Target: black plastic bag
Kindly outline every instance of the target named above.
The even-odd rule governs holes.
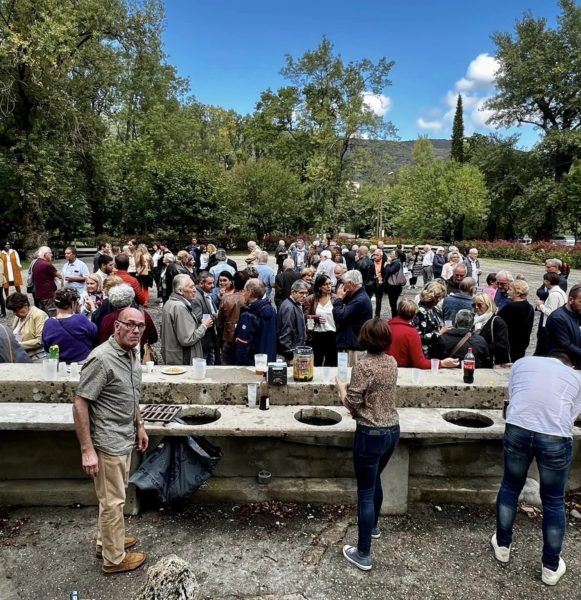
[[[186,436],[167,436],[157,447],[132,476],[129,481],[142,491],[155,493],[159,502],[164,505],[176,506],[182,504],[190,499],[192,495],[204,482],[210,478],[222,456],[221,450],[202,437]]]

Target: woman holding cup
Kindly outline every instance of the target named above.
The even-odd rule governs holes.
[[[321,274],[316,277],[313,287],[313,293],[307,297],[303,306],[307,320],[307,329],[312,338],[312,344],[314,356],[314,366],[337,367],[336,329],[333,315],[333,302],[336,297],[332,292],[332,280],[327,274]]]

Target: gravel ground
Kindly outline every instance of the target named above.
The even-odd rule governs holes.
[[[579,574],[581,570],[581,522],[570,519],[563,555],[569,569],[556,588],[549,588],[540,582],[541,518],[530,519],[524,514],[518,515],[511,561],[507,566],[496,563],[489,542],[495,526],[493,507],[415,505],[406,516],[381,518],[382,539],[372,541],[373,570],[364,573],[345,561],[340,552],[343,543],[356,543],[357,531],[352,507],[341,506],[310,507],[287,504],[268,503],[260,505],[194,506],[184,512],[150,511],[128,519],[128,531],[140,538],[139,549],[148,553],[148,566],[169,554],[176,554],[191,565],[199,585],[199,599],[339,600],[348,599],[515,600],[579,598]],[[104,576],[94,555],[95,508],[31,508],[0,512],[0,599],[5,600],[66,600],[74,589],[85,599],[102,600],[133,599],[146,579],[146,569],[114,576]]]

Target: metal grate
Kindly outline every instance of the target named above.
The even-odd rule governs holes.
[[[145,405],[140,412],[141,418],[146,421],[161,422],[167,423],[171,422],[182,409],[182,406],[178,405]]]

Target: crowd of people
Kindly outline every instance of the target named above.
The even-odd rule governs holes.
[[[65,264],[57,270],[50,247],[40,247],[29,269],[26,286],[32,297],[22,291],[24,280],[17,252],[7,242],[1,255],[2,298],[3,316],[11,310],[13,342],[25,351],[18,355],[35,362],[44,359],[51,345],[59,345],[61,361],[83,363],[93,348],[108,339],[120,311],[130,306],[143,312],[146,325],[141,332],[140,345],[142,353],[160,341],[161,361],[168,365],[190,365],[193,358],[204,358],[208,365],[252,365],[256,354],[266,354],[270,361],[281,359],[292,365],[294,348],[312,346],[315,366],[337,366],[337,351],[347,352],[352,367],[364,352],[357,339],[362,326],[368,319],[386,314],[382,296],[387,295],[392,342],[387,352],[395,357],[399,367],[431,368],[431,359],[438,359],[440,368],[456,368],[471,347],[478,368],[508,365],[524,356],[530,344],[535,308],[540,312],[535,354],[542,357],[560,345],[566,318],[572,310],[567,295],[567,276],[559,259],[547,259],[543,283],[537,290],[534,305],[529,301],[529,284],[520,276],[513,277],[507,270],[489,274],[480,288],[481,269],[476,247],[463,254],[455,247],[413,246],[407,254],[401,246],[391,249],[383,245],[342,247],[333,240],[308,244],[300,237],[288,247],[281,240],[274,254],[275,268],[269,267],[269,255],[251,240],[242,268],[222,249],[210,244],[202,245],[193,237],[190,246],[175,253],[163,242],[153,243],[152,250],[132,239],[123,247],[114,247],[106,241],[100,242],[90,270],[71,245],[64,250]],[[161,323],[159,332],[147,309],[151,304],[161,304]]]
[[[414,246],[408,254],[400,246],[390,250],[383,245],[342,248],[332,240],[308,245],[300,238],[288,248],[282,241],[275,252],[276,270],[269,266],[269,255],[251,240],[242,270],[222,249],[192,240],[190,247],[173,254],[165,243],[154,243],[152,250],[132,239],[122,249],[101,241],[91,272],[72,246],[65,248],[65,264],[57,270],[49,247],[40,247],[26,277],[26,291],[32,294],[33,304],[21,289],[24,283],[17,255],[7,243],[1,256],[2,316],[12,310],[13,328],[0,325],[0,362],[40,361],[52,346],[59,345],[61,361],[83,363],[73,411],[84,471],[94,479],[99,505],[99,528],[96,551],[105,574],[136,570],[146,559],[145,552],[128,552],[139,540],[125,534],[123,507],[132,448],[145,452],[149,441],[139,411],[141,376],[140,357],[160,339],[162,360],[167,365],[189,365],[194,358],[204,358],[209,365],[253,365],[255,353],[293,363],[295,349],[308,344],[313,347],[315,366],[337,366],[337,351],[347,351],[352,369],[350,384],[336,380],[339,397],[357,422],[353,452],[357,489],[358,543],[343,546],[344,558],[362,570],[372,569],[371,543],[382,536],[378,520],[383,498],[381,474],[397,447],[400,433],[396,399],[398,367],[432,368],[434,359],[440,368],[455,368],[471,348],[478,368],[515,364],[510,376],[503,478],[497,500],[497,529],[490,542],[497,560],[504,563],[510,560],[517,501],[533,457],[537,459],[544,512],[542,582],[555,586],[567,568],[560,554],[565,530],[564,494],[571,457],[573,423],[581,408],[581,380],[571,367],[581,368],[581,283],[568,288],[567,273],[559,259],[546,260],[544,277],[533,304],[529,300],[529,283],[505,270],[489,274],[480,289],[481,270],[476,247],[463,254],[455,247]],[[148,311],[154,285],[162,308],[160,333]],[[524,357],[530,342],[535,309],[541,312],[534,356]],[[390,319],[382,318],[383,294],[388,296]]]

